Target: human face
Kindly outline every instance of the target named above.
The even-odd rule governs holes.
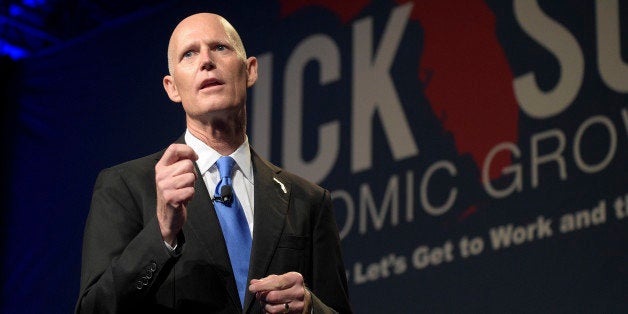
[[[246,89],[254,84],[257,77],[257,66],[256,59],[252,57],[245,60],[244,51],[234,38],[239,38],[231,25],[219,16],[207,13],[203,13],[190,16],[182,21],[174,30],[170,40],[169,49],[169,62],[172,73],[164,77],[163,84],[171,100],[182,103],[188,117],[197,120],[208,121],[220,114],[244,113],[246,100]]]

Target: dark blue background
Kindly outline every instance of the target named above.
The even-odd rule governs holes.
[[[417,209],[414,222],[391,226],[388,222],[382,230],[358,234],[354,229],[343,241],[347,270],[357,262],[371,263],[390,253],[409,256],[417,245],[436,245],[465,236],[484,236],[485,248],[482,255],[422,270],[413,270],[368,284],[349,286],[356,313],[443,312],[620,312],[628,309],[628,230],[626,220],[617,222],[612,213],[612,200],[628,192],[627,133],[619,111],[627,109],[628,95],[609,90],[597,75],[594,1],[542,1],[542,9],[576,35],[585,55],[585,77],[582,89],[570,109],[554,118],[535,120],[519,114],[519,145],[526,174],[524,191],[497,201],[485,195],[479,182],[479,170],[468,155],[457,153],[452,135],[441,126],[419,84],[416,71],[422,50],[422,29],[418,23],[408,23],[400,50],[391,71],[408,119],[421,145],[421,155],[394,163],[378,120],[374,124],[375,155],[373,168],[357,174],[350,173],[351,23],[341,23],[331,11],[319,6],[313,6],[281,18],[278,1],[199,3],[192,1],[174,2],[118,21],[69,44],[17,62],[2,60],[3,153],[2,268],[1,313],[71,313],[78,294],[82,233],[96,174],[103,168],[162,149],[184,132],[184,114],[180,106],[169,101],[160,82],[166,71],[166,48],[171,30],[181,18],[199,11],[214,11],[228,18],[238,29],[250,55],[273,52],[273,123],[270,159],[281,165],[282,113],[283,76],[286,60],[299,42],[309,35],[320,33],[332,36],[341,52],[341,80],[319,91],[315,90],[318,70],[314,65],[305,72],[311,86],[304,93],[304,159],[311,158],[318,149],[316,126],[337,118],[342,124],[340,158],[322,185],[333,191],[343,189],[356,196],[361,185],[368,183],[372,191],[384,190],[390,177],[397,174],[404,181],[406,170],[414,171],[417,194],[421,174],[436,160],[450,159],[460,172],[454,183],[461,187],[457,207],[443,216],[434,218]],[[607,224],[552,237],[501,251],[490,251],[487,230],[508,223],[527,224],[540,215],[557,219],[560,215],[595,206],[600,199],[607,199]],[[497,18],[497,33],[515,77],[533,69],[549,89],[557,79],[556,60],[523,33],[514,19],[510,2],[487,1]],[[592,115],[604,115],[612,119],[618,132],[618,148],[612,163],[604,171],[590,175],[577,171],[570,152],[575,128]],[[553,168],[542,174],[540,187],[529,188],[529,147],[530,135],[557,127],[567,135],[568,181],[559,181]],[[369,16],[374,18],[376,44],[395,2],[380,1],[367,5],[354,20]],[[625,64],[628,59],[627,5],[624,0],[620,5],[622,56]],[[604,132],[599,139],[587,140],[587,154],[597,161],[608,145]],[[460,222],[459,214],[472,204],[481,209],[469,219]],[[383,193],[373,192],[375,202],[381,205]],[[339,222],[344,222],[346,212],[338,208]],[[444,183],[442,193],[448,192],[448,182]],[[402,187],[400,199],[406,198]]]

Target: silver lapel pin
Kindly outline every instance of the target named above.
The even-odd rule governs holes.
[[[273,177],[273,180],[279,184],[281,188],[284,193],[287,193],[287,191],[283,183],[279,181],[276,177]]]

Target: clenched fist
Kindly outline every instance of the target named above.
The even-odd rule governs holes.
[[[155,172],[157,199],[157,205],[156,212],[162,236],[167,243],[174,247],[177,235],[186,221],[187,215],[187,204],[194,194],[194,184],[197,177],[194,164],[198,157],[191,147],[184,144],[171,144],[167,149],[162,157],[155,166]]]

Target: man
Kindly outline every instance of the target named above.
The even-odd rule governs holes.
[[[257,80],[257,60],[253,57],[247,57],[239,35],[225,19],[215,14],[201,13],[187,17],[173,30],[168,49],[169,74],[162,79],[164,87],[171,101],[182,103],[186,116],[187,131],[178,141],[161,152],[103,170],[97,179],[84,236],[80,295],[76,308],[76,313],[124,312],[169,313],[173,312],[190,313],[318,313],[351,312],[337,228],[333,214],[329,192],[273,165],[259,157],[249,146],[246,134],[246,90]],[[242,208],[228,213],[240,213],[245,231],[234,238],[220,208],[233,206]],[[234,170],[222,171],[221,160],[230,160]]]

